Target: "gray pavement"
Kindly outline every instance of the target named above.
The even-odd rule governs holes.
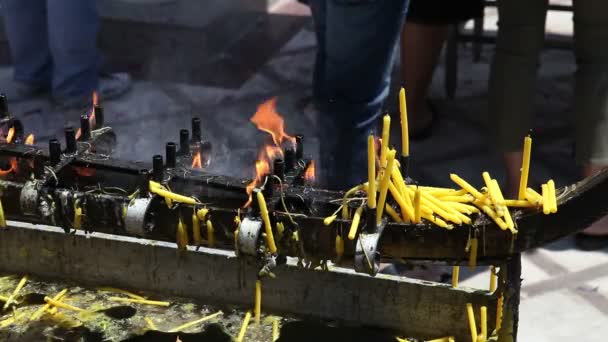
[[[134,160],[149,160],[153,154],[162,153],[166,141],[178,141],[179,128],[187,128],[193,114],[203,119],[203,135],[213,142],[215,151],[211,171],[239,177],[250,177],[257,148],[265,136],[248,121],[259,103],[274,96],[278,97],[279,111],[285,117],[287,132],[306,134],[306,151],[314,157],[318,155],[318,139],[315,135],[315,113],[306,106],[311,93],[311,79],[315,45],[314,35],[309,20],[250,77],[237,87],[224,87],[138,80],[130,94],[122,99],[105,103],[107,122],[118,134],[117,156]],[[523,258],[523,283],[520,328],[520,341],[604,341],[608,335],[608,250],[584,253],[574,249],[571,238],[567,238],[548,247],[526,253]],[[432,139],[412,144],[412,174],[415,179],[430,185],[449,185],[449,172],[455,172],[477,184],[481,184],[481,171],[488,170],[502,181],[505,173],[485,141],[482,125],[487,116],[485,110],[488,72],[492,46],[484,47],[481,61],[473,64],[470,46],[463,43],[459,48],[459,81],[456,99],[445,100],[443,89],[444,64],[437,68],[430,94],[442,117]],[[568,51],[547,50],[542,54],[536,102],[535,140],[532,169],[532,182],[540,183],[554,177],[558,186],[575,181],[578,175],[571,156],[568,118],[572,113],[572,76],[575,69],[573,55]],[[24,103],[11,104],[11,111],[23,120],[26,129],[35,133],[42,143],[53,136],[61,137],[64,117],[45,97]],[[571,35],[570,14],[551,15],[547,25],[549,32]],[[478,274],[465,281],[462,285],[487,288],[488,272]],[[495,29],[495,12],[489,9],[486,21],[489,30]],[[10,67],[0,68],[0,77],[10,77]],[[296,6],[298,15],[306,14],[306,10]]]

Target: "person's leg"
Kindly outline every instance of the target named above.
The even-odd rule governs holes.
[[[519,180],[522,155],[523,139],[533,125],[533,101],[535,92],[539,53],[543,46],[546,14],[547,10],[547,0],[498,0],[499,21],[495,55],[491,68],[489,85],[488,122],[490,138],[502,154],[507,173],[508,192],[510,196],[516,193]]]
[[[401,71],[403,82],[407,92],[408,116],[410,126],[411,136],[415,137],[415,133],[423,130],[430,125],[433,118],[429,108],[426,102],[428,89],[429,89],[435,68],[448,32],[448,25],[444,24],[430,24],[408,21],[404,26],[401,37]]]
[[[95,0],[47,0],[48,8],[48,19],[49,43],[53,60],[53,94],[55,98],[60,99],[78,98],[91,95],[98,85],[98,76],[100,64],[100,56],[97,46],[98,18]]]
[[[600,43],[608,40],[608,23],[605,16],[608,10],[608,3],[576,0],[574,4],[574,20],[575,52],[577,64],[574,112],[576,131],[576,148],[577,160],[583,167],[583,176],[587,177],[608,167],[608,47]],[[608,235],[608,217],[604,217],[584,231],[586,235]]]
[[[3,0],[2,4],[3,20],[10,48],[11,57],[14,67],[14,79],[26,88],[31,85],[30,90],[40,90],[50,86],[51,76],[51,60],[47,37],[47,23],[46,0]],[[9,100],[18,100],[15,96],[24,95],[17,92]],[[4,93],[10,89],[2,89]]]
[[[395,46],[401,30],[407,0],[322,0],[325,4],[325,13],[324,18],[315,17],[315,22],[324,26],[322,47],[319,51],[324,51],[322,71],[314,75],[323,77],[315,80],[319,85],[314,87],[319,92],[315,100],[320,111],[321,159],[325,176],[325,186],[331,189],[342,189],[364,181],[367,174],[366,148],[368,135],[374,128],[383,102],[388,94],[390,76]]]

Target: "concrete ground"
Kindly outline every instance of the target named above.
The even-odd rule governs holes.
[[[143,78],[136,81],[130,94],[119,100],[105,103],[107,123],[115,129],[119,139],[116,155],[126,159],[151,160],[152,154],[163,153],[165,141],[178,141],[179,128],[188,128],[191,116],[200,116],[203,121],[203,135],[214,143],[214,156],[211,171],[250,178],[257,149],[264,137],[249,121],[258,104],[274,96],[278,97],[279,110],[285,118],[287,133],[306,135],[306,153],[318,156],[318,138],[315,134],[315,113],[307,106],[311,92],[311,79],[315,48],[315,39],[306,9],[284,0],[273,8],[273,14],[303,22],[294,34],[246,79],[235,86],[235,81],[224,87],[212,77],[195,85],[168,81],[153,81]],[[595,252],[582,252],[575,249],[571,239],[567,238],[544,248],[526,253],[523,259],[523,285],[520,312],[520,341],[604,341],[608,331],[608,249]],[[443,62],[437,69],[430,95],[440,114],[440,120],[432,138],[412,145],[412,177],[428,185],[448,185],[450,172],[455,172],[477,184],[481,184],[481,172],[486,170],[504,181],[504,173],[497,158],[491,154],[483,134],[489,64],[493,53],[492,46],[484,46],[480,62],[472,63],[471,45],[461,44],[459,48],[459,79],[455,100],[445,99],[443,77],[445,69]],[[532,168],[532,182],[541,183],[553,177],[559,186],[576,181],[578,174],[571,156],[570,126],[567,119],[572,113],[573,74],[575,66],[571,51],[547,50],[542,55],[537,92],[534,148]],[[42,143],[55,135],[60,139],[65,117],[44,97],[23,103],[11,104],[11,111],[23,121],[27,131],[33,131]],[[551,15],[547,25],[550,32],[567,37],[571,36],[571,16],[565,13]],[[479,273],[462,283],[468,286],[487,287],[488,274]],[[495,30],[496,12],[488,8],[485,22],[490,31]],[[10,77],[11,70],[8,66],[0,69],[0,77]]]

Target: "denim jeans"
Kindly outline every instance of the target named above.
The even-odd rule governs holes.
[[[65,98],[89,94],[97,87],[100,56],[97,47],[98,17],[95,0],[1,0],[4,24],[10,47],[15,72],[14,76],[17,81],[52,88],[54,97]]]
[[[313,78],[315,103],[320,113],[319,123],[321,142],[320,146],[321,178],[323,185],[330,189],[343,189],[362,182],[367,178],[367,136],[373,131],[383,103],[388,94],[395,47],[401,31],[407,6],[408,0],[309,0],[314,22],[318,47]]]
[[[496,51],[491,71],[489,94],[489,120],[494,123],[493,135],[496,144],[501,152],[521,150],[523,138],[532,127],[533,109],[539,54],[543,46],[547,8],[547,0],[498,0],[499,22]],[[577,66],[575,81],[575,98],[572,119],[575,130],[576,155],[579,163],[601,166],[608,166],[608,44],[608,1],[595,0],[573,0],[574,18],[574,50]]]

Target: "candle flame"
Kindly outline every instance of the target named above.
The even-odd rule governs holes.
[[[90,177],[94,175],[95,175],[96,171],[95,169],[84,167],[73,167],[74,170],[78,176],[85,177]]]
[[[35,141],[35,139],[34,134],[29,134],[25,140],[25,145],[34,145]]]
[[[250,121],[255,124],[258,129],[268,133],[272,136],[273,141],[276,146],[281,146],[282,142],[286,140],[290,141],[294,147],[295,145],[295,137],[290,136],[285,133],[284,124],[284,120],[276,110],[276,104],[277,98],[274,97],[259,105],[255,114],[251,117]]]
[[[316,175],[315,163],[314,160],[311,160],[311,161],[305,172],[304,177],[304,178],[307,182],[312,183],[315,181]]]
[[[270,165],[268,161],[264,158],[256,160],[255,166],[255,178],[247,185],[246,190],[248,196],[248,200],[243,206],[244,208],[249,206],[252,202],[252,194],[255,187],[262,185],[264,179],[270,172]]]
[[[95,90],[92,95],[92,107],[90,112],[88,116],[89,126],[91,130],[95,129],[96,125],[95,108],[99,105],[99,101],[97,92]],[[75,134],[76,139],[79,139],[82,133],[80,127]]]
[[[10,165],[9,169],[3,170],[5,169],[0,169],[0,176],[4,176],[9,174],[17,170],[17,162],[16,158],[12,157],[10,160]]]
[[[92,96],[92,100],[93,106],[97,106],[99,105],[99,101],[98,94],[96,91],[93,91]]]
[[[191,167],[193,168],[200,169],[202,168],[201,155],[200,151],[199,151],[193,156],[192,160],[192,164]]]
[[[5,142],[10,144],[13,140],[15,135],[15,129],[14,127],[10,127],[9,129],[5,140],[7,141]]]

